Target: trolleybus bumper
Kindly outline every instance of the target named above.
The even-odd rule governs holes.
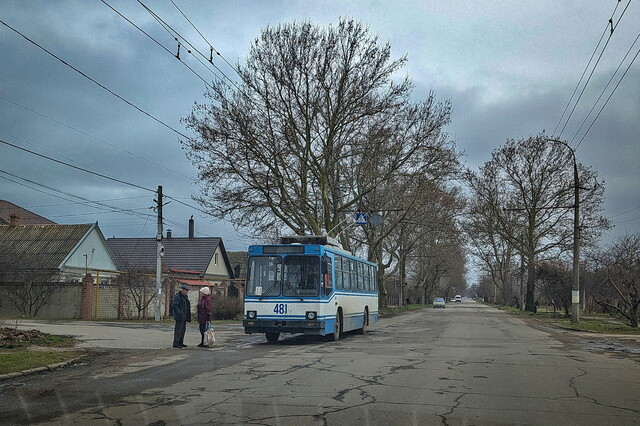
[[[300,333],[316,335],[324,335],[325,326],[324,321],[294,320],[257,320],[259,319],[249,320],[246,319],[242,321],[246,334],[261,333],[287,333],[291,334]]]

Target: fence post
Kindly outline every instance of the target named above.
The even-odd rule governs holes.
[[[91,275],[87,273],[84,277],[82,282],[81,301],[81,318],[84,320],[92,319],[93,293],[93,279]]]

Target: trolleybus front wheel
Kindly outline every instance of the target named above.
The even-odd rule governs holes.
[[[368,311],[366,308],[363,315],[363,324],[362,328],[357,330],[358,334],[366,334],[368,326]]]
[[[334,331],[332,334],[328,335],[329,340],[332,341],[338,341],[340,337],[341,327],[341,317],[340,312],[337,312],[336,317],[334,329]]]
[[[277,342],[278,339],[280,334],[279,332],[266,332],[265,335],[268,342],[273,343]]]

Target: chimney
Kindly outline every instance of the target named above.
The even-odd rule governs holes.
[[[194,220],[192,215],[191,218],[189,220],[189,239],[193,239],[194,237]]]
[[[10,226],[14,226],[18,225],[20,221],[20,216],[17,214],[13,213],[9,215],[10,219]]]
[[[166,238],[169,239],[172,237],[172,230],[170,229],[167,230]]]

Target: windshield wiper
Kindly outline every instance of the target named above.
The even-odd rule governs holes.
[[[259,298],[259,300],[261,300],[273,289],[280,283],[276,280],[271,287],[270,287],[264,292],[262,294]]]

